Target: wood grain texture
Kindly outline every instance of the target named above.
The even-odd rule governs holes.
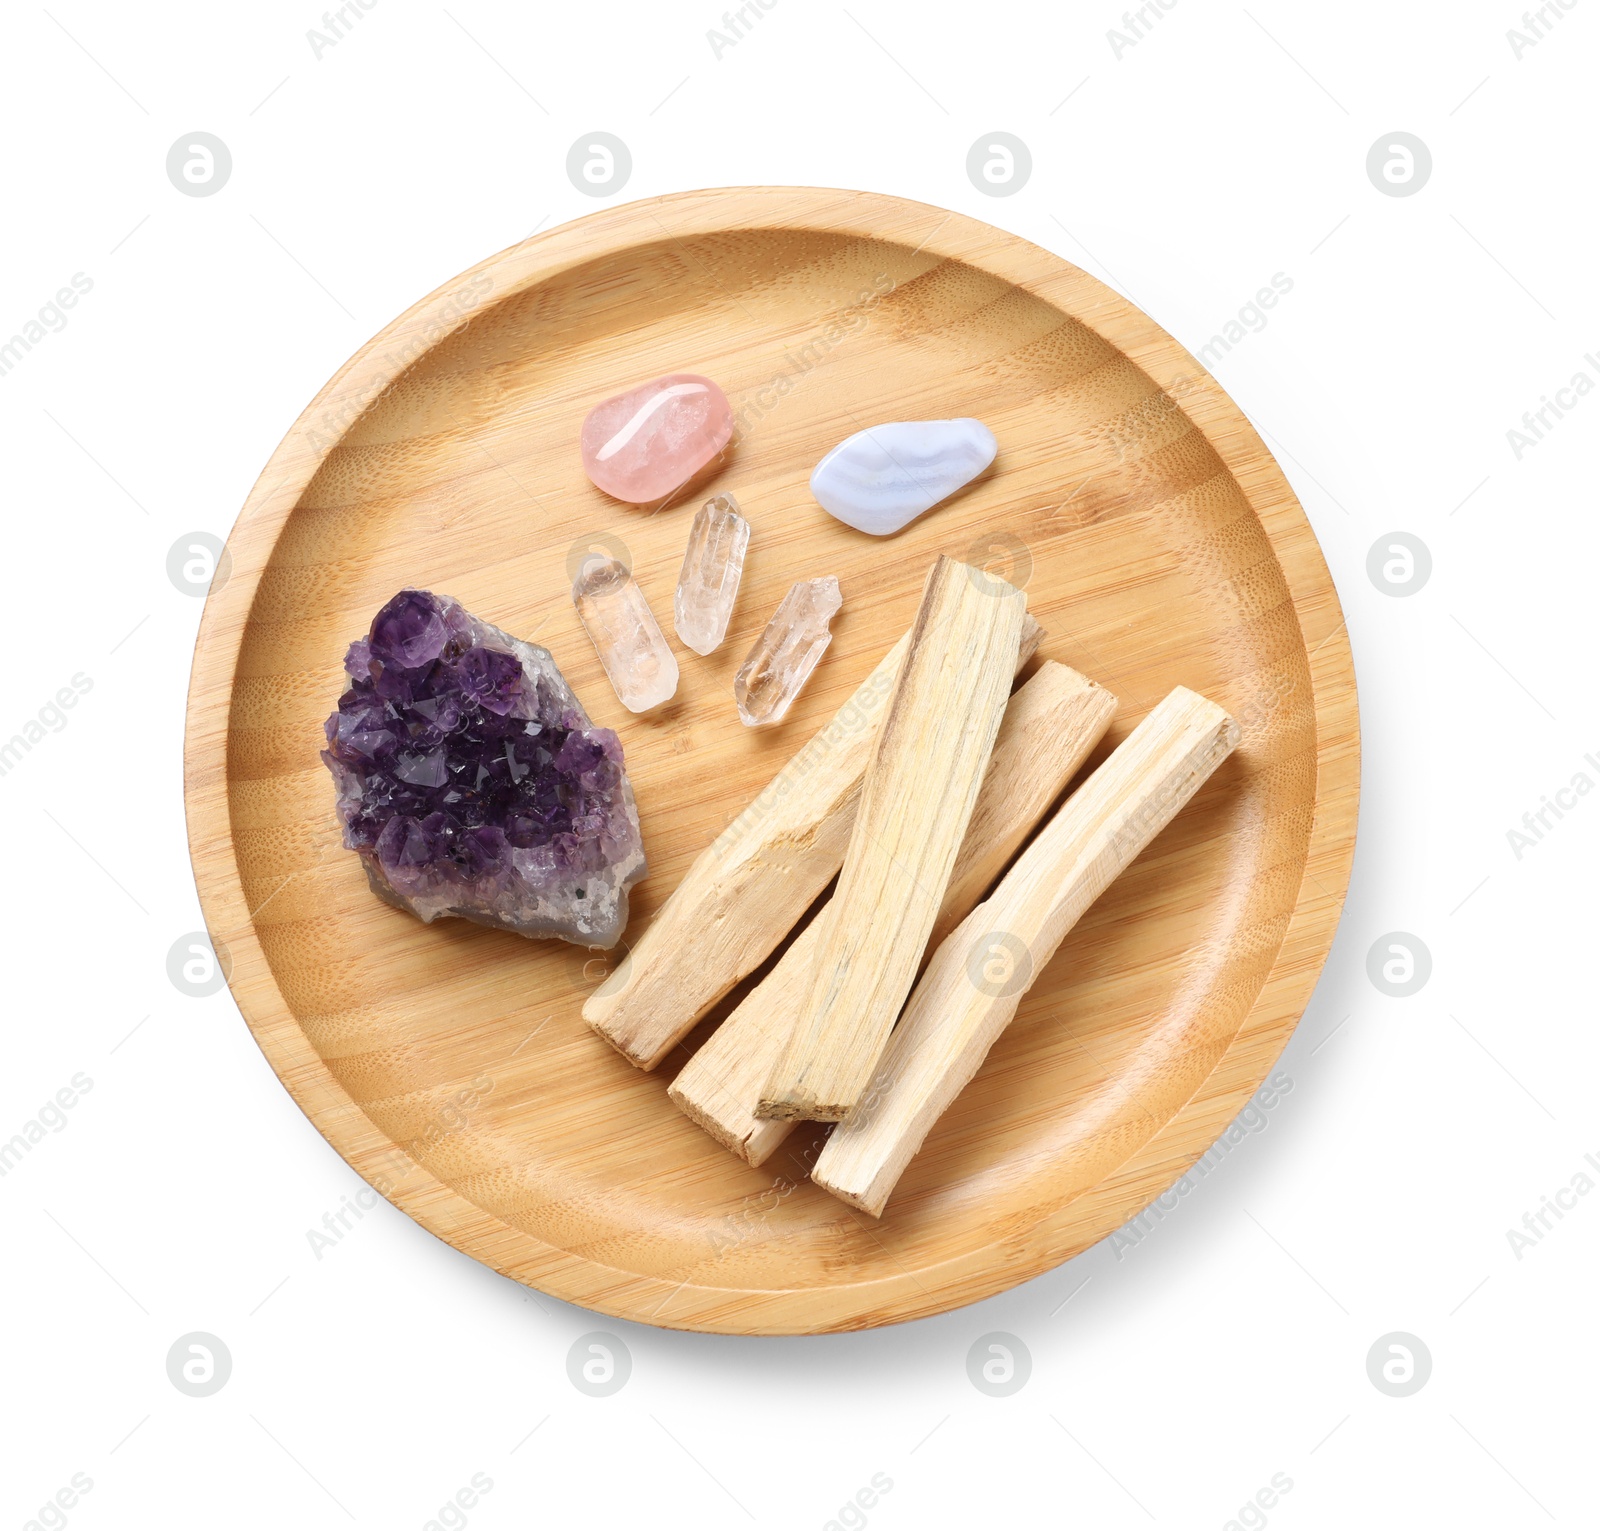
[[[909,646],[909,631],[898,640],[823,728],[817,731],[695,860],[658,911],[647,921],[635,921],[629,935],[637,943],[584,1003],[581,1014],[600,1036],[643,1070],[655,1069],[718,1001],[776,950],[839,870],[853,831],[862,783]],[[1036,620],[1026,617],[1017,667],[1033,656],[1043,633]]]
[[[903,663],[863,780],[861,802],[834,895],[819,917],[823,926],[807,999],[763,1089],[760,1116],[833,1122],[845,1119],[865,1089],[918,970],[988,764],[1015,670],[1026,600],[1023,590],[942,555],[930,569]]]
[[[1048,660],[1008,701],[989,765],[927,945],[933,951],[977,903],[1106,732],[1116,708],[1115,699],[1101,687],[1066,666]],[[754,1167],[764,1163],[797,1125],[794,1121],[758,1117],[762,1091],[806,1001],[823,929],[815,917],[789,944],[778,962],[680,1069],[667,1094],[675,1105],[722,1144]]]
[[[438,1236],[512,1278],[622,1319],[721,1332],[790,1333],[861,1328],[949,1310],[1040,1274],[1107,1235],[1180,1177],[1258,1088],[1301,1014],[1332,940],[1353,854],[1360,760],[1354,676],[1336,593],[1304,514],[1256,431],[1192,356],[1118,294],[1044,249],[947,210],[860,192],[757,188],[693,193],[611,208],[514,246],[443,286],[362,347],[292,425],[249,497],[229,541],[231,575],[207,598],[191,680],[185,774],[191,850],[208,929],[230,956],[232,993],[271,1064],[313,1123],[367,1180]],[[609,964],[580,950],[447,921],[430,928],[375,900],[339,836],[317,747],[348,643],[401,584],[430,586],[551,651],[598,721],[619,729],[637,790],[651,874],[633,890],[635,919],[647,922],[698,855],[848,697],[911,622],[927,565],[943,551],[1025,584],[1050,656],[1093,676],[1120,699],[1113,744],[1178,683],[1209,695],[1241,722],[1241,747],[1081,921],[873,1223],[804,1180],[817,1137],[803,1128],[759,1171],[740,1163],[670,1105],[668,1068],[647,1075],[599,1042],[578,1013]],[[617,704],[567,600],[569,552],[601,535],[623,539],[651,603],[667,611],[693,507],[641,516],[607,500],[584,479],[573,442],[587,408],[634,382],[687,366],[719,378],[739,417],[737,445],[714,490],[737,493],[755,529],[728,641],[706,660],[683,653],[680,693],[659,715],[635,719]],[[855,535],[816,508],[805,488],[812,465],[837,442],[874,419],[982,417],[1001,442],[994,468],[888,543]],[[794,578],[836,572],[846,598],[831,648],[784,726],[757,732],[738,723],[729,691],[738,661]]]
[[[879,1217],[900,1176],[931,1128],[973,1076],[1076,921],[1194,795],[1238,743],[1239,727],[1220,707],[1186,688],[1176,688],[1115,750],[1029,844],[994,892],[955,929],[935,953],[910,1000],[862,1103],[830,1136],[811,1175],[814,1182],[859,1209]]]

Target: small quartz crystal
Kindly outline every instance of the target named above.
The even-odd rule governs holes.
[[[732,495],[724,494],[707,501],[693,520],[675,595],[674,618],[678,637],[697,654],[708,655],[723,642],[738,592],[751,530]]]
[[[735,676],[734,691],[741,720],[749,727],[772,725],[782,721],[831,641],[830,622],[843,603],[837,577],[828,576],[794,583]]]
[[[672,373],[600,402],[584,420],[580,434],[580,449],[585,471],[598,489],[628,504],[646,504],[667,498],[722,452],[732,435],[732,409],[722,389],[709,378],[689,373]]]
[[[679,666],[644,596],[627,567],[615,559],[594,554],[581,565],[572,587],[573,604],[620,701],[632,712],[645,712],[674,696],[679,682]]]

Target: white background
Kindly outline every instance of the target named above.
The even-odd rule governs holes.
[[[23,1128],[78,1073],[93,1084],[1,1182],[0,1527],[26,1527],[77,1473],[93,1488],[40,1524],[89,1527],[422,1527],[478,1472],[494,1487],[444,1524],[823,1528],[876,1473],[893,1481],[863,1519],[881,1530],[1001,1521],[1098,1526],[1592,1525],[1600,1195],[1588,1195],[1520,1252],[1506,1234],[1600,1155],[1592,963],[1599,800],[1585,796],[1518,858],[1507,834],[1600,753],[1593,675],[1594,445],[1600,398],[1587,396],[1519,459],[1506,434],[1600,352],[1593,274],[1597,4],[1578,0],[1517,56],[1520,3],[1233,5],[1180,0],[1118,51],[1119,5],[922,7],[908,0],[778,1],[717,56],[714,4],[376,3],[335,46],[313,53],[314,5],[53,4],[6,13],[0,341],[81,271],[93,290],[0,381],[8,651],[0,668],[0,736],[10,736],[80,673],[93,688],[1,782],[7,916],[0,1140]],[[226,993],[195,1000],[168,982],[167,949],[201,924],[185,847],[179,773],[184,694],[200,603],[167,579],[167,549],[196,529],[225,535],[255,475],[297,412],[342,361],[401,309],[491,251],[600,206],[566,179],[568,146],[594,129],[621,136],[635,164],[622,198],[725,183],[813,184],[890,191],[989,219],[1084,264],[1197,351],[1279,271],[1293,290],[1214,370],[1278,451],[1338,580],[1358,665],[1365,739],[1361,836],[1349,902],[1325,976],[1280,1066],[1293,1082],[1265,1126],[1135,1248],[1101,1247],[1015,1291],[942,1318],[857,1336],[761,1341],[676,1334],[609,1321],[502,1281],[381,1204],[319,1261],[306,1233],[360,1185],[276,1083]],[[180,196],[164,173],[170,144],[200,129],[230,146],[233,177],[215,197]],[[982,196],[964,172],[969,146],[998,129],[1030,145],[1032,180],[1012,197]],[[1433,175],[1413,197],[1380,195],[1364,168],[1373,141],[1401,129],[1429,145]],[[594,1329],[622,1339],[634,1370],[614,1397],[587,1398],[567,1381],[568,1347]],[[234,1361],[222,1391],[192,1399],[167,1380],[167,1348],[191,1330],[220,1336]],[[1426,1344],[1433,1374],[1412,1397],[1387,1397],[1367,1377],[1368,1348],[1394,1330]],[[1368,578],[1368,549],[1395,530],[1423,539],[1434,567],[1420,592],[1397,599]],[[1398,930],[1432,951],[1428,985],[1398,1000],[1368,981],[1368,948]],[[995,1330],[1026,1345],[1031,1379],[999,1400],[968,1382],[968,1347]],[[1293,1488],[1240,1518],[1277,1473]]]

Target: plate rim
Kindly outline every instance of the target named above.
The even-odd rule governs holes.
[[[313,1125],[367,1182],[438,1238],[514,1280],[610,1317],[670,1328],[733,1334],[803,1334],[870,1328],[945,1312],[1008,1289],[1064,1263],[1137,1215],[1199,1159],[1267,1077],[1300,1018],[1330,951],[1343,906],[1355,847],[1360,767],[1360,730],[1353,658],[1340,602],[1315,533],[1275,459],[1242,412],[1200,362],[1141,310],[1074,264],[1014,233],[930,204],[867,191],[767,186],[689,190],[607,207],[514,244],[447,280],[363,344],[299,414],[253,484],[227,541],[228,577],[205,598],[185,711],[184,792],[191,861],[208,932],[230,955],[229,985],[242,1016],[274,1071]],[[888,240],[972,265],[1034,294],[1094,330],[1165,390],[1217,452],[1260,522],[1288,587],[1309,668],[1316,729],[1316,781],[1305,868],[1278,952],[1234,1038],[1191,1098],[1124,1163],[1027,1230],[907,1273],[818,1287],[755,1289],[672,1283],[570,1253],[503,1222],[437,1177],[378,1128],[335,1079],[280,992],[252,922],[231,838],[227,761],[231,698],[248,620],[283,526],[330,450],[407,368],[482,312],[564,271],[631,248],[741,229],[792,229]],[[485,301],[462,307],[460,291],[487,274],[492,284]],[[402,1186],[387,1177],[397,1152],[412,1166]]]

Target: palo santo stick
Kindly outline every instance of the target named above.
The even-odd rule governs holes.
[[[994,891],[944,942],[928,965],[857,1112],[833,1131],[811,1174],[817,1184],[853,1206],[879,1217],[900,1175],[933,1125],[975,1073],[1033,981],[1080,916],[1170,820],[1236,745],[1240,729],[1222,709],[1193,692],[1178,687],[1156,708],[1057,812]]]
[[[1114,696],[1067,666],[1048,661],[1010,698],[929,945],[932,950],[970,911],[1103,736],[1117,705]],[[762,1090],[807,997],[814,957],[821,938],[821,924],[814,918],[779,961],[683,1067],[668,1092],[670,1099],[713,1137],[754,1167],[763,1163],[795,1127],[795,1121],[756,1117]]]
[[[845,1118],[865,1090],[911,986],[939,909],[988,763],[1015,667],[1026,598],[1021,590],[971,567],[940,556],[928,577],[906,657],[862,787],[861,802],[833,899],[818,917],[824,923],[808,997],[763,1092],[758,1113],[764,1117],[837,1121]]]
[[[856,816],[861,783],[907,651],[910,633],[902,637],[836,714],[696,860],[619,967],[583,1004],[582,1018],[638,1067],[653,1070],[716,1002],[775,951],[840,868]],[[1037,648],[1043,629],[1027,617],[1017,661],[1019,669]]]

